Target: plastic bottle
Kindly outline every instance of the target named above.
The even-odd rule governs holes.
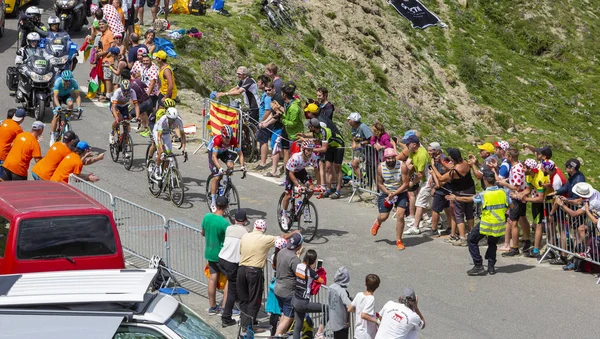
[[[221,183],[218,188],[218,193],[221,197],[224,193],[224,187],[223,183]]]
[[[295,211],[298,212],[302,204],[302,200],[300,200],[296,202],[295,207]]]

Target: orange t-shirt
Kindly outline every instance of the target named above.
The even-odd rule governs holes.
[[[36,137],[29,132],[23,132],[16,136],[13,142],[13,145],[4,162],[3,167],[20,176],[27,176],[29,165],[32,158],[41,158],[42,156],[39,143]]]
[[[68,155],[72,152],[67,145],[62,142],[55,142],[42,159],[33,166],[32,172],[39,176],[42,180],[50,180],[54,172],[62,160]]]
[[[68,183],[68,179],[70,174],[74,174],[76,175],[80,174],[83,166],[83,162],[78,154],[73,151],[62,160],[54,172],[50,180],[52,181]]]
[[[111,46],[111,45],[114,41],[114,36],[108,27],[104,33],[103,32],[100,39],[102,43],[102,52],[107,51]],[[107,62],[111,64],[111,66],[114,62],[114,58],[111,53],[109,53],[102,57],[103,62]]]
[[[0,160],[5,160],[11,148],[12,143],[15,138],[18,134],[23,133],[22,129],[18,123],[11,119],[7,119],[2,122],[2,125],[0,125]]]

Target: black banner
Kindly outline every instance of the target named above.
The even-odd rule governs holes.
[[[429,11],[423,4],[416,0],[392,0],[388,2],[397,10],[397,12],[401,15],[410,21],[411,21],[413,28],[419,28],[423,29],[432,25],[436,25],[441,22],[437,16]]]

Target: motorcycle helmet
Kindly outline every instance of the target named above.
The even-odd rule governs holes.
[[[41,21],[41,13],[40,9],[36,6],[32,6],[28,8],[27,7],[25,14],[33,19],[36,19],[38,23],[39,22]]]
[[[221,130],[221,134],[223,138],[231,138],[233,135],[233,129],[228,125],[224,125]]]
[[[175,107],[176,103],[173,99],[169,98],[165,98],[163,103],[166,108]]]
[[[64,81],[70,81],[74,78],[73,77],[72,71],[68,70],[66,70],[61,73],[61,77],[63,80]]]
[[[126,79],[122,79],[120,83],[120,87],[123,94],[128,94],[131,88],[130,83],[130,81]]]
[[[48,25],[51,31],[57,31],[59,30],[60,20],[57,16],[50,16],[48,20]],[[52,27],[55,25],[56,25],[56,27]]]
[[[173,120],[177,119],[178,117],[178,112],[176,108],[172,107],[171,107],[166,110],[166,115],[168,119]]]
[[[41,39],[39,34],[36,32],[32,32],[28,34],[26,38],[27,40],[27,45],[30,47],[34,48],[39,46],[40,40]],[[35,45],[31,45],[34,43],[35,43]]]

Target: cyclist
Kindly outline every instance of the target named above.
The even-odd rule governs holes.
[[[158,151],[156,157],[156,166],[154,174],[156,179],[159,180],[162,178],[162,170],[161,166],[162,156],[163,152],[169,154],[172,150],[171,130],[179,130],[180,134],[182,151],[185,151],[186,143],[185,133],[183,133],[183,124],[182,120],[179,116],[177,109],[173,107],[169,107],[166,111],[164,115],[158,120],[153,129],[153,134],[156,147]]]
[[[233,170],[235,157],[236,152],[241,166],[241,170],[245,172],[246,170],[243,154],[240,146],[235,136],[233,136],[233,130],[229,125],[224,125],[221,129],[220,134],[212,138],[207,146],[209,162],[209,168],[212,174],[219,174],[219,180],[213,180],[211,187],[211,197],[212,201],[211,208],[212,212],[216,211],[216,206],[217,188],[221,177],[225,171],[218,160],[220,160],[226,164],[228,170]]]
[[[289,221],[288,222],[287,211],[288,207],[294,187],[298,187],[299,189],[303,189],[302,185],[307,185],[308,189],[312,191],[315,189],[311,177],[305,169],[308,165],[318,169],[318,163],[319,157],[314,152],[315,146],[313,142],[309,140],[304,140],[301,145],[302,151],[292,155],[286,164],[285,196],[282,202],[282,214],[281,223],[284,230],[288,229]],[[311,192],[308,197],[312,196]]]
[[[156,122],[165,115],[167,109],[172,107],[174,108],[176,104],[174,100],[169,98],[166,98],[163,103],[165,107],[160,107],[156,112],[152,112],[149,116],[148,121],[150,131],[150,135],[151,139],[154,139],[153,133]],[[156,150],[155,140],[152,140],[151,141],[151,145],[150,149],[148,153],[150,159]],[[175,131],[178,133],[178,130]]]
[[[124,79],[120,81],[120,86],[113,94],[111,100],[111,111],[115,120],[112,125],[112,129],[109,137],[109,141],[112,145],[115,141],[114,136],[115,131],[118,127],[118,123],[124,119],[129,121],[131,118],[129,115],[129,102],[133,104],[136,116],[140,115],[137,97],[135,91],[131,90],[130,80]],[[130,131],[128,125],[128,132]]]
[[[80,114],[84,111],[81,107],[81,99],[78,82],[73,78],[73,74],[69,69],[62,72],[60,77],[55,80],[53,92],[53,101],[54,105],[53,114],[53,118],[51,124],[51,128],[50,147],[54,143],[57,137],[56,132],[58,125],[59,117],[59,113],[62,104],[66,104],[69,110],[73,110],[74,104],[71,92],[75,93],[77,106],[77,110]]]

